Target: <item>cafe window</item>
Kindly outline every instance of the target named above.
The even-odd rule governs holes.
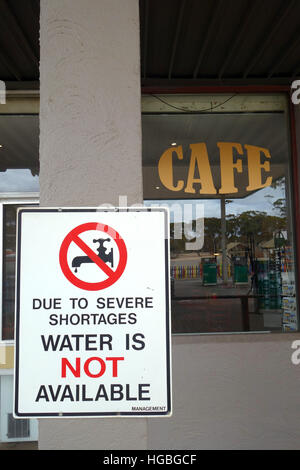
[[[170,208],[170,260],[172,319],[172,333],[208,333],[258,331],[281,332],[298,331],[293,195],[293,187],[287,98],[284,94],[266,95],[233,95],[144,95],[143,100],[142,133],[143,139],[143,171],[144,203],[148,206],[164,206]]]

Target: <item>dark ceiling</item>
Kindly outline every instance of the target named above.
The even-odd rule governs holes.
[[[288,84],[300,74],[300,0],[140,0],[141,42],[141,77],[143,86],[164,85],[233,84]],[[29,87],[35,83],[38,87],[39,75],[39,0],[0,0],[0,79],[6,81],[9,87]]]
[[[6,82],[32,82],[39,81],[39,0],[0,0],[0,79]]]
[[[141,36],[141,76],[143,85],[184,83],[190,85],[201,83],[242,83],[287,84],[300,73],[300,0],[140,0]]]

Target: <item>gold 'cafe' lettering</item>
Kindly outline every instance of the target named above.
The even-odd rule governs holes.
[[[214,184],[206,144],[204,143],[189,144],[191,152],[186,184],[183,180],[174,181],[173,170],[173,153],[180,160],[184,160],[182,146],[168,148],[161,156],[158,165],[158,171],[161,182],[165,187],[171,191],[182,191],[193,194],[197,193],[194,187],[196,183],[201,183],[200,194],[217,194],[217,190]],[[238,189],[235,185],[235,179],[234,170],[241,174],[243,170],[241,157],[234,160],[234,151],[241,156],[244,154],[241,143],[223,142],[218,142],[220,161],[221,186],[218,192],[220,194],[237,193]],[[254,191],[271,185],[272,181],[272,176],[268,176],[264,182],[262,180],[262,169],[266,172],[270,172],[270,163],[271,155],[267,148],[249,145],[244,145],[247,153],[248,173],[248,182],[247,191]],[[262,154],[266,159],[262,164],[261,158]],[[199,177],[196,177],[196,170],[198,170]]]

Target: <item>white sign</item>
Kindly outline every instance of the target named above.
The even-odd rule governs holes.
[[[73,209],[21,208],[18,213],[15,338],[16,342],[15,371],[15,418],[44,417],[171,416],[171,407],[169,244],[169,229],[168,210],[163,208],[147,209]]]

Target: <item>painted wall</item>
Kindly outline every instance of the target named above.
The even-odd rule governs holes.
[[[64,205],[94,206],[105,203],[118,204],[119,195],[126,195],[130,204],[142,202],[140,96],[139,17],[137,0],[123,0],[121,9],[119,0],[50,0],[41,0],[41,22],[40,45],[41,51],[40,74],[40,171],[41,201],[43,205],[59,204]]]
[[[298,392],[300,383],[300,366],[296,366],[291,363],[291,342],[297,338],[293,335],[250,334],[246,335],[181,336],[173,337],[173,386],[174,414],[170,420],[148,420],[148,448],[187,449],[299,449],[299,442],[300,417],[298,412],[300,401]]]

